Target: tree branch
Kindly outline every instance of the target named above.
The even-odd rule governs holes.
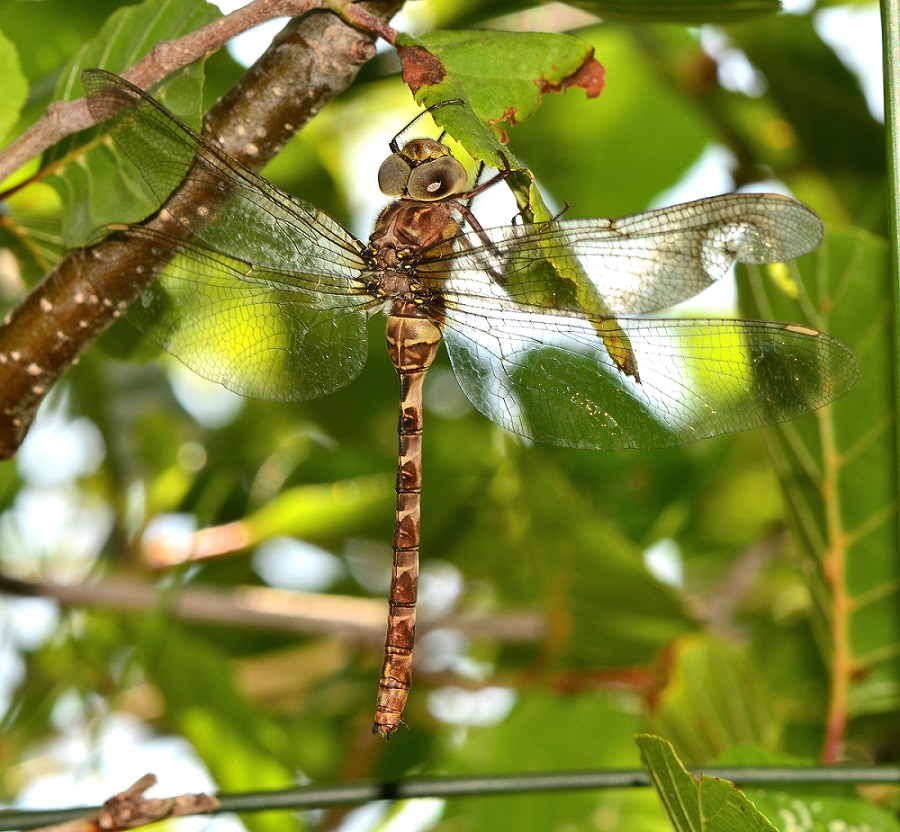
[[[43,398],[55,382],[143,291],[164,265],[154,253],[151,242],[107,240],[91,249],[71,252],[0,324],[0,459],[12,457],[24,437]],[[225,151],[254,170],[260,170],[294,132],[353,81],[361,65],[375,54],[373,35],[360,32],[332,14],[320,11],[292,21],[236,86],[209,111],[203,132],[214,137]],[[378,0],[365,4],[377,18],[389,18],[400,4],[395,0]],[[164,211],[146,225],[176,234],[185,232]],[[268,4],[284,13],[288,0]],[[180,194],[180,210],[191,210]],[[158,58],[147,65],[162,66]]]

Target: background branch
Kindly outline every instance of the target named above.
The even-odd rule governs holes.
[[[29,597],[51,598],[64,607],[89,608],[148,613],[166,606],[175,618],[238,627],[265,629],[296,633],[338,635],[367,644],[377,644],[383,641],[386,616],[385,600],[295,592],[265,587],[241,586],[227,592],[191,587],[179,589],[168,603],[166,592],[149,583],[121,579],[89,584],[66,585],[50,582],[32,582],[0,575],[0,593]],[[433,621],[424,616],[419,629],[423,632],[440,627],[454,629],[471,638],[523,643],[538,641],[545,634],[546,624],[542,613],[520,612],[493,615],[457,613]]]

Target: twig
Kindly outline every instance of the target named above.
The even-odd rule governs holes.
[[[100,809],[81,818],[74,819],[58,825],[44,827],[42,832],[116,832],[149,824],[171,817],[208,813],[220,807],[219,799],[203,793],[186,794],[164,799],[147,799],[142,794],[158,782],[154,774],[146,774],[130,787],[106,801]]]
[[[255,0],[251,3],[180,38],[156,44],[145,57],[121,75],[143,89],[149,88],[177,69],[209,55],[238,35],[267,21],[279,17],[298,17],[314,9],[334,6],[333,0]],[[0,153],[0,182],[13,174],[28,161],[69,135],[89,127],[95,122],[84,98],[73,101],[51,103],[45,115],[41,118]]]

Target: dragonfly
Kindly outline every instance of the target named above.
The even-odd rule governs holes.
[[[728,194],[616,219],[562,219],[482,228],[468,206],[473,196],[505,175],[471,187],[466,169],[443,142],[432,139],[394,140],[377,178],[390,200],[365,243],[311,203],[291,196],[253,173],[169,113],[150,95],[115,75],[90,69],[82,75],[92,113],[138,170],[178,232],[114,223],[104,232],[124,245],[141,239],[165,265],[125,316],[141,331],[199,374],[245,396],[271,400],[304,400],[327,395],[353,381],[366,361],[366,323],[377,311],[386,313],[386,343],[399,379],[398,455],[393,563],[386,639],[372,731],[389,739],[401,723],[411,684],[419,560],[422,471],[423,381],[443,342],[460,387],[477,410],[507,430],[533,440],[582,449],[660,448],[786,421],[831,402],[850,388],[859,374],[855,358],[839,341],[807,325],[761,321],[646,317],[651,313],[679,304],[726,276],[735,262],[765,264],[791,260],[817,248],[824,230],[816,214],[797,200],[774,194]]]

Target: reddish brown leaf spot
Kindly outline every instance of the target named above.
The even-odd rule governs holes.
[[[543,94],[550,92],[564,92],[573,87],[580,87],[584,89],[588,98],[595,98],[599,96],[605,86],[605,69],[593,56],[593,50],[591,53],[575,71],[557,83],[550,83],[543,78],[537,79],[536,83]]]
[[[422,86],[430,86],[438,84],[445,78],[446,72],[440,60],[431,53],[420,47],[412,47],[400,46],[397,50],[401,62],[404,81],[415,95]]]
[[[488,119],[487,123],[498,135],[500,141],[503,145],[507,145],[509,140],[508,134],[500,125],[508,122],[511,127],[519,123],[518,118],[518,110],[514,107],[508,107],[504,112],[500,118]]]

